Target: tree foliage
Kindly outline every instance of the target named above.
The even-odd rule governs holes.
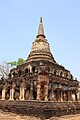
[[[18,58],[18,60],[16,61],[9,62],[7,63],[11,65],[11,67],[16,66],[16,67],[26,62],[25,61],[23,58]]]
[[[5,62],[1,63],[0,66],[0,78],[7,78],[11,69],[16,67],[26,62],[25,61],[23,58],[18,58],[18,60],[17,61],[7,62],[9,63]]]

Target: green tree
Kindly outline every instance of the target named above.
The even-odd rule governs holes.
[[[23,58],[18,58],[18,61],[16,62],[16,66],[18,66],[26,62],[25,61]]]
[[[12,61],[14,62],[8,62],[9,65],[11,65],[11,67],[14,66],[16,66],[16,61]]]
[[[7,63],[11,65],[11,67],[16,66],[16,67],[26,62],[25,61],[23,58],[18,58],[18,60],[16,61],[9,62]]]

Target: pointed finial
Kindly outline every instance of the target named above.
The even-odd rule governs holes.
[[[43,25],[42,22],[42,16],[40,19],[39,30],[38,28],[38,33],[37,37],[42,36],[45,38]]]
[[[40,21],[42,24],[42,18],[41,16]]]

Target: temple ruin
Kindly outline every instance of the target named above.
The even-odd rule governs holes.
[[[38,34],[35,39],[36,40],[32,43],[32,47],[29,55],[25,63],[11,70],[9,75],[8,78],[0,80],[0,99],[3,100],[14,100],[31,101],[47,101],[60,102],[69,101],[67,102],[74,101],[80,101],[80,85],[78,80],[74,79],[73,75],[71,74],[69,70],[68,70],[63,66],[58,64],[51,53],[49,44],[44,33],[44,29],[42,21],[42,19],[41,17],[38,32]]]

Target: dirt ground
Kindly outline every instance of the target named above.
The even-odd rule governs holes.
[[[53,117],[50,119],[46,119],[49,120],[80,120],[80,114],[75,114],[77,115],[68,115],[60,117]]]
[[[0,111],[0,120],[43,120],[41,118],[30,116],[24,116],[18,115],[13,113]],[[53,117],[49,119],[45,119],[48,120],[80,120],[80,114],[75,114],[77,115],[70,115],[59,117]]]

